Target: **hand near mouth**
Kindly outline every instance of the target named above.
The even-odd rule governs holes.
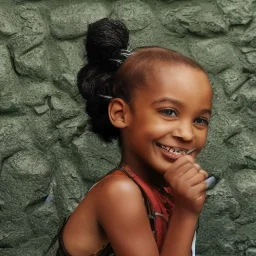
[[[189,212],[195,215],[199,215],[203,207],[206,196],[206,191],[207,185],[205,180],[208,176],[207,172],[201,169],[200,165],[196,163],[194,158],[188,155],[186,155],[177,159],[169,168],[165,173],[164,177],[172,189],[175,202],[175,208],[183,211]]]

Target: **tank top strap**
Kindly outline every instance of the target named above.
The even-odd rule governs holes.
[[[171,217],[172,211],[174,207],[174,203],[170,188],[167,187],[160,190],[152,187],[141,178],[132,171],[128,165],[125,166],[122,166],[119,170],[123,172],[135,182],[138,186],[142,192],[144,198],[147,205],[148,213],[149,218],[151,222],[151,227],[154,234],[155,238],[159,251],[161,250],[168,227],[169,219]]]

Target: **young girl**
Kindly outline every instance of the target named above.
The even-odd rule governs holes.
[[[174,51],[158,47],[144,47],[129,51],[129,32],[122,22],[105,18],[89,25],[86,46],[88,63],[78,72],[78,86],[81,94],[86,100],[86,111],[91,119],[92,130],[106,142],[118,139],[122,155],[120,165],[94,185],[69,218],[60,233],[58,255],[87,256],[91,255],[142,256],[188,256],[192,254],[191,248],[197,222],[206,197],[206,183],[207,173],[194,161],[197,155],[205,145],[211,113],[212,99],[212,90],[205,70],[193,60]]]

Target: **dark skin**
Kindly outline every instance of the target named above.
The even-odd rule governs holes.
[[[206,197],[206,185],[204,181],[207,175],[194,160],[205,144],[207,136],[212,100],[212,90],[208,78],[202,71],[184,66],[173,68],[164,63],[158,66],[149,84],[133,90],[133,99],[131,105],[118,98],[113,99],[109,105],[109,118],[113,125],[121,130],[123,146],[122,151],[122,161],[130,166],[134,172],[148,182],[155,185],[160,186],[165,183],[169,185],[172,189],[174,197],[176,203],[161,253],[159,254],[152,232],[141,192],[137,185],[124,174],[119,171],[105,177],[91,189],[72,214],[64,229],[63,238],[66,249],[73,256],[88,256],[98,251],[109,242],[110,242],[117,256],[178,256],[191,256],[191,246],[196,224]],[[185,149],[197,149],[190,155],[182,156],[175,159],[162,148],[159,144],[167,146]]]

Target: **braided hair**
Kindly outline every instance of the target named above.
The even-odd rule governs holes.
[[[122,49],[127,49],[129,41],[129,32],[125,25],[121,21],[104,18],[88,26],[88,31],[85,46],[87,53],[87,64],[78,72],[77,79],[77,83],[79,91],[82,96],[86,101],[86,111],[90,118],[92,129],[92,131],[99,135],[104,141],[109,142],[113,139],[117,139],[119,135],[119,131],[110,123],[108,116],[108,106],[109,100],[108,100],[100,95],[107,95],[112,96],[112,89],[111,78],[118,68],[120,64],[115,60],[122,60],[125,58],[120,53]]]

